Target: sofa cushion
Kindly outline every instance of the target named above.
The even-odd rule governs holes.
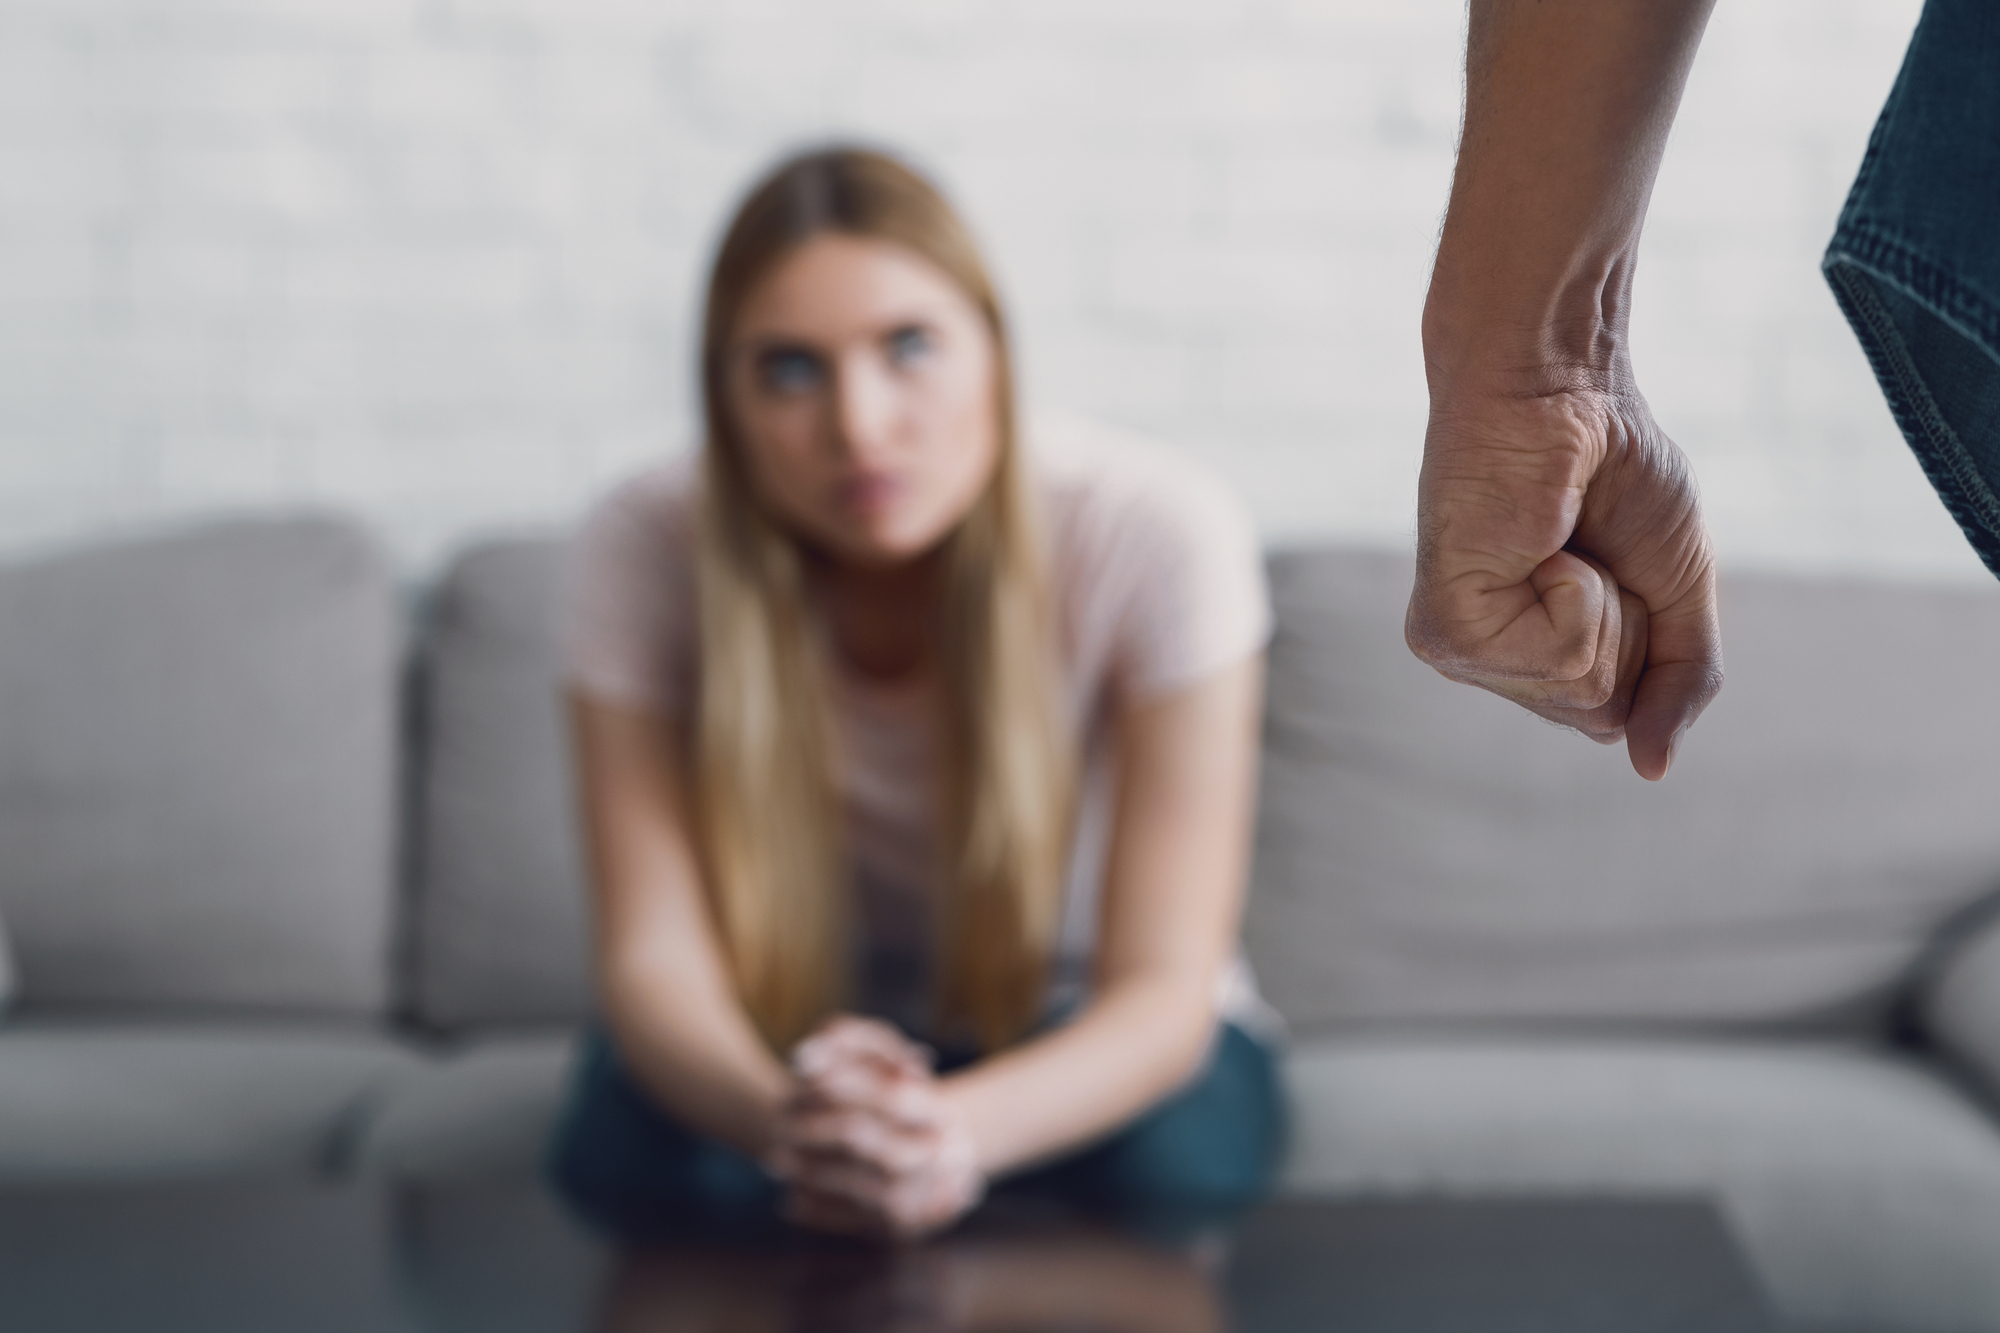
[[[1989,916],[1984,925],[1949,953],[1926,992],[1923,1015],[1927,1032],[1941,1048],[1974,1078],[2000,1106],[2000,916]]]
[[[446,1030],[477,1024],[516,1025],[573,1021],[590,1012],[585,899],[561,697],[557,640],[559,554],[553,542],[515,541],[470,549],[451,565],[435,593],[422,660],[419,750],[422,763],[413,895],[414,943],[413,1012],[425,1024]]]
[[[16,974],[11,943],[6,930],[4,917],[0,917],[0,1015],[11,1006],[14,996],[16,983]]]
[[[246,1177],[316,1173],[337,1165],[378,1089],[417,1066],[416,1056],[378,1033],[360,1027],[263,1024],[154,1025],[91,1023],[80,1020],[20,1020],[0,1028],[0,1181],[8,1184],[229,1176]]]
[[[1326,1039],[1296,1050],[1290,1070],[1296,1124],[1285,1188],[1295,1192],[1355,1194],[1705,1194],[1714,1196],[1783,1312],[1799,1322],[1834,1326],[1957,1329],[2000,1325],[2000,1269],[1993,1264],[1993,1238],[2000,1233],[2000,1132],[1976,1108],[1917,1062],[1832,1043],[1383,1038]]]
[[[1245,932],[1266,994],[1304,1032],[1384,1019],[1525,1019],[1652,1024],[1869,1024],[1880,1019],[1894,990],[1937,925],[2000,882],[2000,819],[1994,819],[1991,747],[2000,723],[1991,665],[2000,659],[2000,591],[1742,576],[1724,580],[1721,609],[1729,679],[1662,784],[1641,781],[1620,748],[1599,748],[1488,693],[1445,681],[1409,654],[1401,633],[1412,562],[1392,554],[1309,549],[1272,561],[1276,608],[1255,884]]]
[[[32,1007],[213,1007],[355,1016],[378,1012],[388,1001],[387,942],[392,891],[397,629],[393,591],[376,551],[356,528],[325,518],[233,522],[0,570],[0,906],[14,941],[23,1003]]]
[[[541,1169],[547,1143],[567,1090],[576,1044],[573,1034],[550,1032],[491,1036],[477,1039],[404,1076],[386,1090],[357,1142],[352,1164],[363,1174],[408,1182],[444,1182],[464,1180],[533,1179]]]

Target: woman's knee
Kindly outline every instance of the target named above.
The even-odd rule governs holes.
[[[1283,1155],[1286,1136],[1285,1102],[1275,1054],[1235,1027],[1224,1025],[1202,1077],[1075,1162],[1073,1184],[1093,1201],[1120,1206],[1230,1206],[1254,1201],[1269,1190]]]

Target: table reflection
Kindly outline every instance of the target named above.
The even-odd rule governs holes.
[[[750,1250],[737,1246],[680,1244],[631,1253],[617,1261],[596,1326],[604,1333],[952,1333],[1087,1329],[1109,1333],[1221,1333],[1226,1324],[1211,1275],[1218,1269],[1219,1245],[1207,1239],[1150,1242],[1080,1225],[1042,1234],[960,1233],[924,1244],[891,1248],[802,1241]]]

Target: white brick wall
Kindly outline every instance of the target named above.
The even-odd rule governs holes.
[[[781,146],[839,133],[903,145],[943,176],[990,245],[1013,303],[1031,398],[1153,432],[1213,462],[1249,497],[1270,535],[1407,541],[1424,403],[1415,328],[1455,133],[1461,12],[1453,0],[27,0],[0,0],[0,547],[20,550],[247,504],[325,502],[366,513],[415,570],[472,533],[565,516],[608,479],[688,437],[690,325],[702,257],[732,197]],[[1639,292],[1638,367],[1662,420],[1695,457],[1727,559],[1978,577],[1978,570],[1902,447],[1815,268],[1918,0],[1722,0],[1657,195]]]

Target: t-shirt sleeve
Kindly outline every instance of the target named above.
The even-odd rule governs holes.
[[[1116,657],[1123,687],[1129,698],[1156,696],[1181,690],[1261,651],[1271,635],[1272,617],[1261,544],[1252,520],[1236,497],[1208,474],[1177,459],[1162,459],[1127,502],[1119,555],[1128,565],[1127,600]]]
[[[658,469],[624,483],[591,507],[574,533],[567,552],[561,634],[565,682],[571,690],[596,700],[676,715],[683,709],[692,686],[695,617],[691,509],[680,469]]]

